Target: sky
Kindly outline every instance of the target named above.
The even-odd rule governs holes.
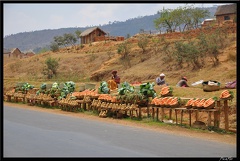
[[[97,26],[107,24],[110,22],[118,21],[120,22],[125,21],[132,18],[136,18],[142,16],[153,15],[164,8],[167,9],[174,9],[188,5],[188,6],[192,5],[195,7],[211,7],[214,5],[222,5],[227,3],[168,3],[163,3],[3,3],[3,31],[4,37],[8,35],[15,34],[23,32],[29,32],[42,30],[49,29],[55,29],[75,27],[84,27]]]

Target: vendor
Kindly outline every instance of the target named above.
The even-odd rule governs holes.
[[[176,86],[179,87],[189,87],[189,85],[187,83],[187,79],[184,75],[184,77],[182,77],[182,79],[178,82]]]
[[[166,84],[165,79],[165,75],[166,74],[162,73],[159,75],[160,76],[156,78],[156,81],[157,85],[169,85],[167,84]]]
[[[120,78],[117,74],[117,71],[115,70],[113,70],[111,74],[112,74],[111,78],[112,79],[108,81],[108,89],[109,87],[112,91],[113,90],[117,88],[118,88],[118,84],[120,84]]]

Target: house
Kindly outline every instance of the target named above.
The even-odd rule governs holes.
[[[35,53],[30,51],[31,52],[25,52],[27,53],[23,54],[23,58],[27,58],[35,55]]]
[[[214,26],[216,23],[216,19],[214,18],[212,19],[206,19],[201,23],[201,27],[204,28],[205,27]]]
[[[21,51],[17,48],[14,48],[9,50],[5,49],[4,51],[4,55],[5,53],[7,55],[8,53],[8,57],[10,57],[21,58],[22,56],[22,55]]]
[[[229,5],[224,5],[218,6],[218,7],[214,15],[215,17],[216,15],[216,20],[219,26],[220,25],[221,25],[225,23],[225,21],[227,21],[236,22],[237,10],[237,5],[238,4],[234,3]]]
[[[86,44],[98,41],[106,40],[105,39],[106,32],[105,32],[98,27],[92,27],[94,28],[90,28],[86,30],[80,34],[81,44]]]

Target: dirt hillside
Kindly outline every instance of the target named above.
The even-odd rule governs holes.
[[[173,47],[176,42],[183,41],[185,42],[196,39],[201,33],[210,34],[219,28],[214,28],[205,30],[199,29],[181,33],[170,33],[158,35],[145,35],[149,41],[144,53],[138,45],[140,34],[133,36],[127,40],[130,46],[130,50],[127,58],[123,59],[121,54],[118,52],[121,41],[102,41],[84,45],[83,48],[75,47],[62,48],[57,52],[50,51],[27,58],[22,59],[4,56],[3,65],[3,74],[4,78],[3,85],[3,93],[9,90],[19,82],[27,82],[39,88],[42,83],[47,83],[72,81],[76,83],[76,92],[79,88],[79,84],[90,82],[95,83],[97,89],[101,81],[107,81],[111,76],[111,70],[117,70],[122,82],[125,81],[131,83],[136,81],[141,82],[155,82],[156,77],[161,73],[165,73],[167,83],[174,88],[173,94],[177,97],[202,98],[219,97],[222,90],[211,92],[204,92],[201,84],[196,86],[191,86],[191,84],[199,80],[215,80],[221,83],[221,88],[223,88],[227,82],[232,81],[237,79],[237,47],[236,24],[232,24],[222,28],[222,35],[224,39],[223,43],[224,48],[219,50],[219,64],[215,66],[212,63],[212,59],[208,57],[203,57],[204,65],[197,69],[193,69],[189,64],[183,63],[181,68],[175,61],[166,58],[174,53],[170,50],[168,54],[164,51],[164,44],[155,44],[153,39],[160,39],[164,37],[169,46]],[[47,79],[42,72],[45,65],[45,60],[50,57],[59,61],[59,67],[57,71],[57,75],[51,79]],[[230,128],[236,129],[236,103],[237,89],[232,89],[235,96],[229,103],[231,113],[229,117],[230,123]],[[190,87],[184,89],[176,87],[176,83],[180,80],[182,76],[187,76]],[[156,93],[160,93],[160,88],[155,86]],[[223,121],[222,126],[225,126]]]

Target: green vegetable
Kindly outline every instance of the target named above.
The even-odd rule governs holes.
[[[110,90],[108,87],[108,83],[106,81],[102,81],[100,84],[99,88],[98,89],[98,93],[101,94],[108,94]]]

